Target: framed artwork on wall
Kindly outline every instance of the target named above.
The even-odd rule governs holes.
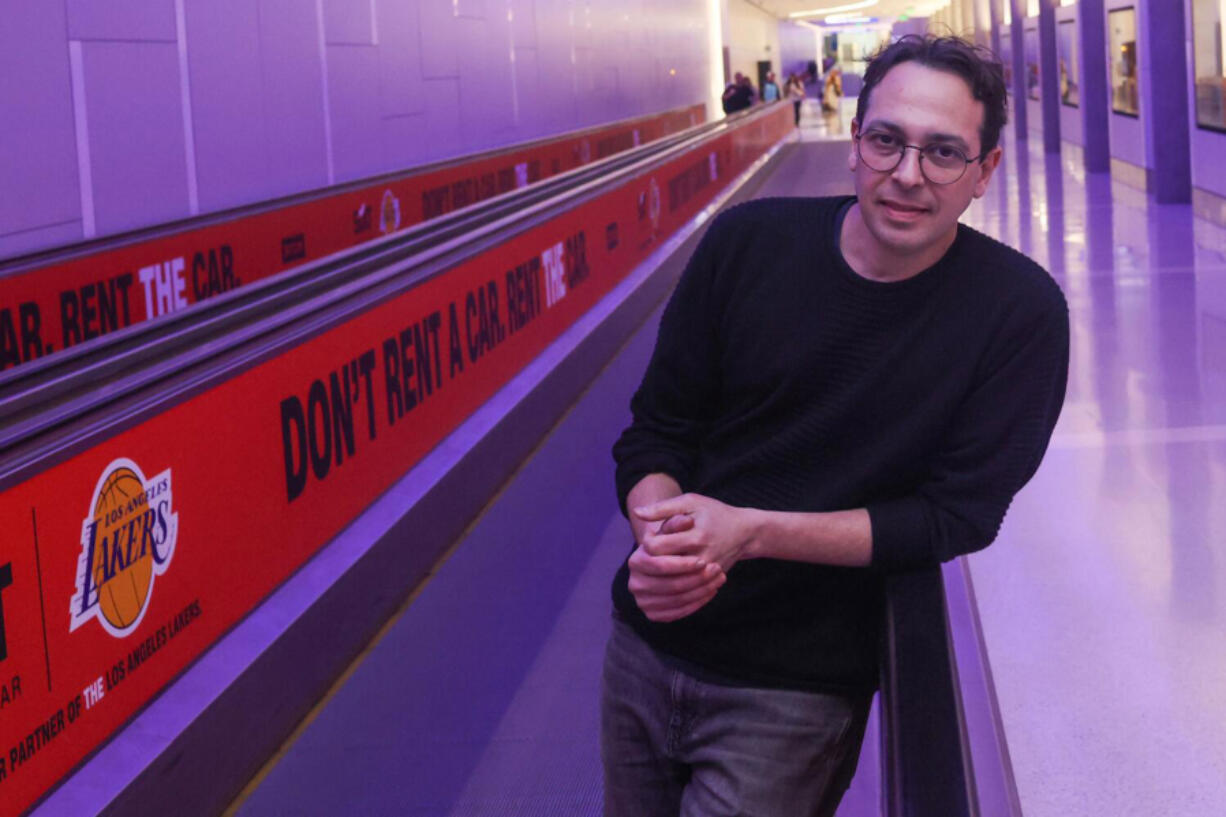
[[[1139,116],[1138,59],[1136,9],[1132,7],[1125,7],[1108,11],[1108,58],[1110,62],[1112,103],[1113,112],[1135,117]]]
[[[1192,35],[1196,122],[1199,128],[1226,132],[1226,68],[1223,57],[1224,48],[1223,27],[1226,22],[1226,4],[1219,0],[1192,0]]]
[[[1024,31],[1024,47],[1027,95],[1029,99],[1040,100],[1040,74],[1039,37],[1037,28],[1029,28]]]
[[[1072,107],[1079,107],[1078,62],[1076,20],[1064,20],[1057,25],[1057,37],[1059,84],[1059,91],[1062,104]]]

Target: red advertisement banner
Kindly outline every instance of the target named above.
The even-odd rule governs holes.
[[[273,359],[265,361],[19,484],[0,497],[0,715],[0,817],[19,815],[394,482],[752,162],[792,131],[790,107],[778,109],[409,290]]]
[[[705,107],[698,105],[437,168],[429,169],[328,191],[306,201],[270,209],[247,208],[208,226],[185,224],[181,230],[154,238],[137,235],[119,245],[65,260],[0,272],[0,371],[141,321],[150,320],[262,278],[431,219],[702,123]]]

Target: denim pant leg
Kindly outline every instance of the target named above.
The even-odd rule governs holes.
[[[826,817],[833,814],[853,774],[868,713],[868,700],[816,693],[728,686],[703,682],[667,663],[623,622],[615,621],[606,656],[602,708],[602,754],[605,772],[605,817],[719,817],[723,815],[757,815],[761,817]]]
[[[688,768],[674,758],[676,746],[670,746],[669,726],[672,715],[672,685],[677,674],[624,623],[615,619],[606,651],[602,682],[601,721],[601,752],[604,771],[604,817],[678,817],[684,784],[689,778]]]
[[[749,817],[825,817],[833,815],[849,783],[857,761],[867,715],[867,701],[842,696],[812,692],[723,686],[694,681],[689,693],[697,702],[683,755],[692,767],[692,777],[683,794],[682,817]]]

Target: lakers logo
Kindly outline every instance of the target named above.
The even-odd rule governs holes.
[[[165,573],[173,557],[177,536],[178,516],[173,507],[170,469],[147,480],[137,464],[125,458],[115,459],[104,471],[95,490],[89,514],[83,521],[75,593],[71,601],[71,630],[75,630],[95,617],[107,632],[116,637],[123,637],[131,633],[141,621],[151,599],[155,577]]]

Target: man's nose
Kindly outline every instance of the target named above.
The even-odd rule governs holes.
[[[902,158],[892,175],[898,183],[911,187],[922,185],[925,179],[922,172],[920,151],[904,148]]]

